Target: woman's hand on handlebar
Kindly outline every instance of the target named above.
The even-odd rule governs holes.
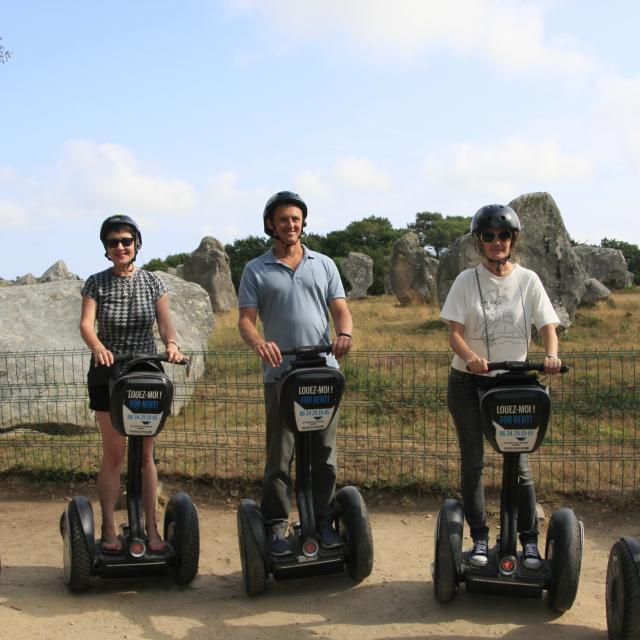
[[[340,358],[345,355],[349,352],[352,345],[352,340],[351,336],[345,335],[338,335],[335,340],[331,344],[331,352],[336,358]]]
[[[166,354],[167,362],[172,363],[177,363],[182,362],[185,358],[183,354],[180,351],[179,347],[173,342],[169,342],[166,347]]]
[[[555,356],[549,355],[544,357],[544,373],[554,375],[560,373],[562,363],[560,359]]]
[[[264,341],[257,345],[254,350],[261,358],[265,363],[273,367],[278,367],[282,362],[282,356],[277,344],[274,342],[268,342]]]
[[[466,365],[468,370],[474,374],[481,374],[488,373],[488,361],[484,358],[473,354],[467,361]]]
[[[109,366],[113,365],[114,361],[113,353],[101,344],[97,347],[92,350],[94,361],[96,367],[102,365]]]

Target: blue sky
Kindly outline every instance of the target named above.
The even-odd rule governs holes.
[[[139,220],[143,233],[142,260],[195,249],[205,234],[226,242],[262,232],[261,211],[268,196],[281,189],[298,190],[309,203],[309,231],[326,233],[368,215],[387,216],[397,228],[413,221],[418,210],[470,216],[483,204],[508,201],[526,192],[549,191],[558,204],[571,237],[596,244],[605,236],[640,244],[640,69],[638,2],[567,0],[529,2],[397,0],[208,0],[107,2],[0,0],[0,38],[13,57],[0,70],[0,277],[11,278],[30,272],[38,276],[59,258],[82,277],[106,267],[98,237],[99,223],[110,213],[125,212]]]

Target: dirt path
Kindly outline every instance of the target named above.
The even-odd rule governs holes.
[[[639,534],[640,515],[603,512],[602,505],[586,502],[573,503],[577,514],[585,522],[586,544],[580,588],[575,606],[561,617],[549,611],[545,602],[472,595],[461,591],[452,603],[443,606],[434,599],[430,577],[435,517],[440,500],[404,498],[369,501],[375,548],[375,565],[373,575],[358,586],[342,575],[302,581],[271,583],[265,595],[251,599],[243,595],[233,501],[197,497],[202,535],[199,576],[189,588],[177,588],[170,579],[107,581],[97,579],[88,592],[77,596],[67,592],[62,580],[62,546],[57,527],[69,487],[33,485],[6,479],[0,482],[0,552],[3,567],[0,577],[0,636],[15,640],[45,638],[52,640],[65,638],[182,640],[256,638],[299,640],[333,639],[484,638],[507,638],[511,640],[606,639],[604,587],[608,551],[618,535]],[[76,488],[77,493],[86,493],[96,501],[92,488]]]

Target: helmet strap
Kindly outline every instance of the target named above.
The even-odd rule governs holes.
[[[487,258],[486,257],[487,262],[491,263],[495,265],[496,272],[500,275],[501,275],[503,269],[505,264],[510,260],[511,254],[508,254],[505,259],[499,260],[494,260]]]
[[[297,238],[294,242],[286,242],[279,236],[274,224],[273,223],[273,216],[268,218],[271,226],[267,225],[271,232],[271,237],[285,246],[285,247],[294,246],[299,242],[303,232],[302,229]]]

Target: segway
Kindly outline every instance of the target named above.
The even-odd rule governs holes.
[[[113,553],[102,551],[101,540],[95,538],[93,510],[90,501],[82,496],[75,496],[61,516],[60,525],[64,548],[64,581],[71,590],[77,592],[85,590],[90,586],[90,577],[117,578],[162,575],[171,571],[176,584],[185,585],[191,582],[197,573],[199,558],[199,523],[197,510],[187,493],[178,492],[172,496],[165,510],[164,527],[165,551],[153,552],[148,548],[145,533],[142,497],[142,453],[144,437],[157,436],[161,431],[170,412],[173,395],[173,384],[162,368],[161,361],[166,361],[166,354],[126,354],[116,356],[110,385],[110,409],[112,425],[128,440],[126,496],[128,523],[121,525],[122,551]]]
[[[450,601],[455,595],[457,587],[464,581],[467,592],[534,598],[540,598],[546,589],[548,606],[555,611],[563,612],[571,608],[577,593],[583,548],[583,526],[570,508],[560,508],[553,513],[548,526],[544,559],[539,570],[524,567],[522,555],[517,549],[518,491],[519,455],[537,450],[546,435],[551,407],[548,389],[540,384],[532,371],[544,371],[544,364],[525,362],[489,362],[489,369],[510,372],[497,376],[496,384],[481,397],[480,406],[484,435],[494,449],[503,455],[503,470],[500,513],[500,533],[495,547],[489,550],[488,564],[480,569],[470,564],[471,552],[462,552],[465,515],[462,503],[454,499],[446,500],[439,513],[436,525],[434,562],[432,568],[435,596],[441,602]],[[569,370],[564,364],[561,373]]]
[[[343,374],[337,369],[327,365],[325,356],[319,355],[330,351],[330,344],[282,350],[282,355],[296,355],[295,359],[279,381],[279,411],[295,434],[296,481],[295,489],[298,512],[300,520],[289,527],[287,538],[293,551],[285,556],[276,557],[268,553],[265,526],[262,512],[256,502],[250,499],[242,499],[237,511],[238,536],[245,591],[249,595],[257,595],[264,592],[269,574],[278,580],[306,577],[346,571],[357,583],[370,575],[373,565],[373,544],[366,506],[358,490],[352,486],[345,486],[336,493],[335,501],[337,530],[344,540],[342,547],[326,549],[321,546],[314,516],[311,481],[310,452],[312,432],[327,429],[336,418],[345,383]]]
[[[608,563],[606,582],[606,610],[608,634],[610,640],[635,640],[640,637],[640,541],[630,537],[623,537],[614,544],[611,550]]]

